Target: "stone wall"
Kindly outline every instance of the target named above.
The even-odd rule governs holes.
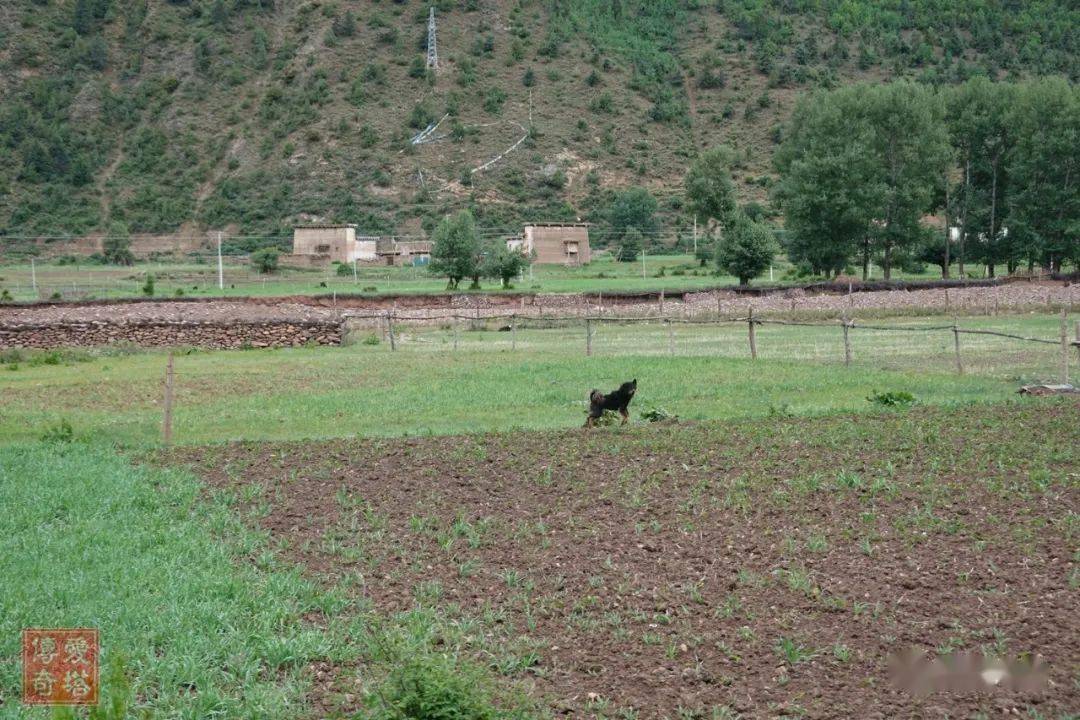
[[[278,347],[293,347],[311,343],[322,345],[341,345],[345,326],[339,322],[268,321],[243,323],[195,323],[173,322],[115,323],[102,322],[0,325],[0,349],[23,348],[92,347],[123,343],[146,347],[170,347],[185,346],[212,349],[228,349]]]

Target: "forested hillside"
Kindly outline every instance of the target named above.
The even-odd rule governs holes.
[[[445,212],[471,205],[484,227],[510,226],[520,219],[593,218],[613,190],[639,184],[652,190],[669,225],[684,222],[682,178],[701,150],[724,143],[735,150],[736,190],[741,201],[767,202],[775,178],[773,158],[798,97],[816,88],[906,77],[928,85],[951,84],[979,75],[998,80],[1050,75],[1080,78],[1080,9],[1070,0],[1019,2],[959,0],[435,0],[440,68],[424,67],[429,3],[412,0],[30,0],[0,3],[0,236],[79,235],[95,231],[166,232],[228,227],[253,246],[307,217],[358,223],[365,233],[428,231]],[[426,143],[412,144],[411,137],[442,118]]]

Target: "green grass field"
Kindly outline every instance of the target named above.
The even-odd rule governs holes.
[[[224,289],[218,290],[216,260],[205,263],[141,262],[129,268],[89,264],[73,265],[37,264],[36,271],[38,290],[35,295],[30,264],[0,266],[0,290],[6,289],[17,302],[48,298],[55,292],[66,298],[107,298],[140,297],[147,273],[154,275],[156,296],[175,297],[179,291],[188,296],[270,296],[341,293],[386,294],[420,294],[445,292],[446,279],[434,276],[425,267],[358,267],[357,274],[337,275],[336,266],[320,270],[283,269],[270,276],[259,275],[248,266],[226,258]],[[646,257],[644,278],[641,262],[621,263],[605,252],[595,255],[592,263],[581,268],[539,264],[515,283],[515,291],[554,293],[699,289],[736,284],[735,277],[714,274],[714,265],[701,268],[691,255],[659,255]],[[782,257],[778,257],[772,273],[772,281],[781,283],[792,266]],[[896,271],[896,279],[938,279],[937,268],[929,267],[919,275]],[[484,280],[483,291],[500,292],[497,281]],[[756,283],[768,282],[771,276],[766,272]]]
[[[814,415],[872,409],[866,397],[876,391],[905,391],[930,404],[998,400],[1011,396],[1022,382],[1056,380],[1058,349],[986,336],[963,336],[965,375],[955,375],[951,332],[853,332],[854,365],[844,368],[840,328],[764,326],[758,330],[759,361],[749,360],[745,325],[674,326],[674,357],[666,329],[659,324],[603,325],[596,330],[593,356],[586,358],[582,327],[518,331],[518,351],[511,351],[511,333],[492,330],[458,332],[459,350],[453,351],[453,332],[444,328],[399,328],[399,349],[395,352],[371,330],[354,331],[356,342],[346,347],[218,352],[195,351],[177,356],[174,438],[184,444],[240,439],[285,439],[369,435],[448,434],[505,430],[572,427],[583,422],[587,392],[591,387],[608,388],[635,376],[641,383],[634,411],[659,407],[686,420],[762,417],[772,414]],[[104,353],[74,351],[22,359],[10,352],[0,370],[0,436],[7,442],[34,439],[65,419],[79,437],[124,444],[147,445],[160,438],[165,357],[162,352]],[[961,325],[1053,338],[1058,320],[1047,315],[1019,315],[993,318],[964,318]],[[908,327],[941,321],[906,318],[882,322]]]
[[[47,713],[24,713],[19,706],[19,636],[23,627],[98,627],[102,633],[106,704],[151,701],[161,716],[294,718],[300,694],[300,675],[309,659],[333,654],[334,639],[301,620],[331,600],[295,570],[277,566],[263,539],[245,529],[222,502],[202,502],[199,482],[183,473],[134,467],[106,447],[56,443],[36,443],[0,449],[0,577],[4,578],[0,604],[0,718],[46,717]]]

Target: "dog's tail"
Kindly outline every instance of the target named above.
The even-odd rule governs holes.
[[[595,405],[603,402],[604,396],[602,392],[597,389],[591,389],[589,396],[590,403]]]

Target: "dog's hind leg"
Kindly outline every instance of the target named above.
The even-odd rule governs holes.
[[[589,428],[593,427],[594,419],[592,415],[588,415],[584,425],[581,427],[585,428]]]
[[[629,416],[628,411],[626,407],[622,407],[619,411],[622,417],[622,422],[620,423],[624,425],[628,422]]]

